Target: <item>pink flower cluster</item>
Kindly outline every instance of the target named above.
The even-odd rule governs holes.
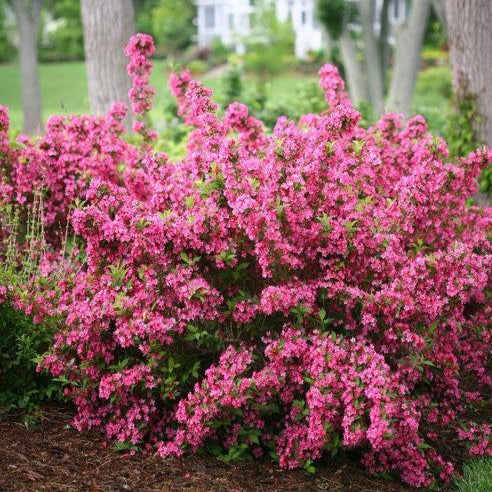
[[[11,162],[15,161],[14,152],[10,147],[9,138],[9,120],[8,109],[0,104],[0,203],[8,203],[11,201],[12,193],[12,187],[8,181],[8,177]]]
[[[143,136],[145,140],[151,141],[156,140],[157,134],[155,131],[148,129],[145,123],[145,117],[152,107],[152,102],[155,95],[155,91],[149,84],[149,80],[153,65],[149,58],[155,53],[155,48],[153,40],[151,36],[144,34],[137,34],[131,38],[125,50],[125,54],[129,57],[130,61],[127,67],[128,73],[132,80],[132,87],[129,92],[129,97],[132,102],[132,109],[135,117],[133,125],[133,130]]]
[[[490,427],[473,417],[475,408],[486,404],[490,387],[492,210],[466,205],[475,190],[478,173],[492,161],[492,152],[484,148],[451,164],[445,141],[429,134],[422,116],[403,122],[397,115],[386,115],[368,131],[359,126],[360,115],[350,104],[335,67],[326,66],[319,72],[329,108],[321,114],[303,116],[298,123],[280,117],[271,135],[243,104],[231,104],[221,118],[209,91],[185,72],[171,76],[170,85],[185,123],[192,127],[185,157],[176,163],[150,147],[150,139],[135,148],[122,138],[119,113],[100,118],[53,119],[43,140],[15,152],[13,178],[7,180],[13,198],[27,196],[39,162],[48,189],[47,216],[54,222],[77,196],[86,201],[73,212],[72,226],[87,255],[83,268],[69,269],[51,302],[64,323],[43,366],[71,382],[66,390],[77,406],[77,428],[100,428],[110,439],[156,449],[163,456],[193,452],[215,441],[223,451],[258,456],[268,450],[285,467],[307,466],[324,453],[357,446],[365,452],[364,462],[373,472],[393,471],[412,486],[428,486],[437,478],[448,481],[454,465],[439,453],[438,442],[450,433],[472,443],[472,453],[490,453]],[[129,42],[130,70],[136,81],[134,113],[149,111],[150,98],[146,88],[152,41],[140,35]]]
[[[18,137],[16,147],[9,147],[8,126],[0,125],[0,146],[5,146],[6,150],[0,153],[3,159],[0,177],[0,197],[3,201],[25,206],[32,204],[36,193],[41,193],[44,206],[44,218],[46,231],[50,240],[56,240],[63,236],[70,210],[76,200],[83,201],[90,181],[93,176],[100,176],[103,180],[118,181],[118,167],[121,162],[131,162],[134,157],[134,151],[122,138],[123,128],[121,122],[127,111],[123,104],[115,104],[109,114],[103,117],[83,116],[51,116],[47,123],[45,135],[33,143],[25,136]],[[6,110],[0,106],[0,115],[6,115]]]

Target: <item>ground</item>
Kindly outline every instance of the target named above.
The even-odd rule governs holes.
[[[85,62],[58,62],[40,64],[40,79],[42,99],[43,117],[45,121],[50,114],[80,114],[89,112],[85,66]],[[18,64],[0,64],[0,104],[8,107],[13,128],[20,128],[22,121],[22,108],[20,86],[20,73]],[[151,79],[151,83],[156,90],[156,95],[152,119],[158,122],[163,116],[165,104],[171,97],[167,84],[169,72],[165,61],[157,59]],[[315,74],[304,76],[300,74],[283,74],[271,81],[272,91],[278,97],[285,98],[294,95],[296,86],[307,79],[312,80],[318,79]],[[219,96],[221,92],[221,76],[212,74],[211,76],[204,75],[199,77],[208,86],[214,89]]]
[[[43,116],[45,120],[50,114],[80,114],[89,112],[85,66],[84,62],[58,62],[40,64],[40,78],[42,97]],[[412,108],[413,113],[422,113],[428,119],[432,131],[438,133],[445,122],[446,114],[449,110],[449,100],[451,92],[451,77],[449,65],[429,67],[419,73]],[[13,128],[20,128],[22,121],[22,112],[19,65],[15,64],[2,64],[0,68],[0,104],[8,106]],[[286,101],[295,96],[295,88],[307,80],[317,80],[316,74],[284,73],[270,80],[270,93],[275,96],[276,101]],[[163,117],[165,102],[171,97],[167,85],[168,72],[166,62],[157,59],[151,81],[156,90],[155,105],[151,115],[154,122],[158,123]],[[222,92],[222,81],[219,75],[213,73],[199,77],[207,85],[214,89],[218,97]]]
[[[156,457],[125,457],[103,446],[103,442],[96,432],[81,434],[69,427],[69,413],[63,409],[46,409],[40,422],[35,427],[28,429],[17,416],[0,415],[0,433],[2,444],[0,448],[0,492],[28,492],[38,491],[61,492],[144,491],[195,492],[307,492],[312,491],[349,492],[402,492],[410,490],[400,484],[369,476],[355,461],[345,457],[321,464],[316,474],[309,474],[303,471],[282,471],[272,463],[267,461],[227,464],[213,458],[191,457],[180,460],[171,459],[163,460]]]

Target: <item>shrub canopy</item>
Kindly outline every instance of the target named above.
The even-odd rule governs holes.
[[[469,443],[472,454],[491,454],[490,426],[475,410],[487,404],[486,395],[490,385],[490,326],[491,210],[467,205],[480,171],[491,161],[491,150],[482,149],[451,163],[445,141],[429,134],[422,116],[403,121],[390,113],[368,130],[359,126],[360,114],[352,108],[335,67],[326,64],[319,72],[328,107],[323,113],[303,115],[297,123],[280,117],[271,134],[238,103],[231,104],[220,118],[210,91],[185,73],[171,75],[170,86],[189,130],[186,157],[174,163],[154,148],[157,135],[148,128],[145,117],[154,93],[148,86],[153,42],[147,35],[136,35],[127,48],[134,87],[131,93],[139,141],[125,139],[121,122],[126,108],[117,104],[107,116],[52,117],[41,140],[12,146],[8,143],[6,110],[1,110],[0,133],[4,201],[29,203],[36,188],[43,187],[47,239],[52,245],[39,276],[30,282],[30,296],[14,301],[29,308],[38,321],[54,315],[64,320],[42,367],[66,381],[66,392],[77,406],[76,428],[99,428],[122,449],[152,448],[164,457],[205,448],[232,458],[269,454],[284,467],[307,467],[324,453],[358,447],[364,452],[364,463],[373,471],[396,471],[407,484],[426,487],[436,479],[448,480],[454,466],[439,451],[439,442],[450,433]],[[67,216],[75,234],[75,255],[57,249]]]

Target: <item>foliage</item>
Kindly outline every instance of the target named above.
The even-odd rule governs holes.
[[[492,158],[492,151],[483,149],[449,163],[446,142],[429,134],[424,119],[418,116],[402,123],[396,115],[386,115],[368,130],[360,126],[360,114],[351,106],[336,68],[326,64],[319,73],[327,107],[318,113],[303,115],[298,122],[279,117],[271,133],[239,103],[230,104],[222,116],[208,89],[192,79],[188,71],[171,75],[170,84],[180,115],[190,130],[184,158],[172,162],[162,151],[146,116],[152,104],[153,90],[148,86],[153,46],[150,37],[138,35],[127,45],[137,137],[130,142],[122,134],[123,105],[116,105],[106,117],[53,117],[40,141],[8,144],[6,111],[0,111],[0,152],[5,162],[0,190],[5,202],[32,201],[34,189],[43,188],[46,237],[50,247],[43,270],[33,280],[24,304],[39,321],[56,315],[64,321],[42,366],[67,383],[66,391],[78,408],[73,422],[79,429],[98,428],[123,451],[152,450],[164,457],[207,449],[227,460],[268,454],[283,467],[313,470],[316,458],[356,447],[363,452],[365,464],[374,472],[394,472],[412,486],[427,486],[450,479],[454,466],[439,454],[438,442],[451,437],[469,445],[471,455],[492,454],[490,423],[481,419],[490,387],[492,224],[490,211],[466,203],[476,189],[476,177]],[[70,220],[80,252],[69,259],[59,252],[59,222],[65,223],[75,198],[80,200]],[[54,265],[62,264],[62,278],[53,279]]]
[[[344,18],[352,11],[349,11],[350,7],[345,0],[317,0],[317,10],[320,21],[323,24],[327,31],[333,39],[338,39],[342,33],[343,24]]]
[[[51,32],[46,32],[42,33],[39,49],[39,58],[43,61],[65,61],[80,60],[84,59],[83,31],[80,8],[80,2],[77,0],[54,0],[48,7],[53,19],[59,22],[58,26]]]
[[[43,115],[58,114],[81,114],[89,111],[87,95],[85,68],[83,62],[67,62],[63,63],[40,63],[40,72],[43,103]],[[431,132],[444,135],[444,128],[450,111],[448,97],[440,90],[445,84],[433,83],[437,79],[447,79],[451,88],[449,67],[432,67],[421,71],[418,76],[412,114],[425,114]],[[12,128],[20,128],[22,123],[22,112],[20,88],[18,83],[19,73],[19,66],[15,64],[0,65],[0,104],[8,106]],[[280,100],[286,106],[295,101],[293,95],[299,86],[307,82],[311,83],[315,78],[312,73],[285,72],[267,80],[268,99],[277,105]],[[167,71],[158,65],[152,75],[151,80],[153,87],[164,87],[157,92],[154,108],[151,113],[153,121],[160,132],[168,115],[162,109],[173,101],[165,85],[167,78]],[[202,80],[214,90],[214,96],[222,102],[224,98],[222,76],[217,74],[206,74]],[[243,78],[245,91],[240,100],[249,102],[247,95],[256,79]],[[65,74],[61,79],[60,73]]]
[[[421,59],[424,66],[444,66],[448,65],[449,61],[449,53],[441,49],[430,47],[424,48],[422,49]]]
[[[255,106],[254,98],[250,106],[252,114],[262,120],[268,128],[273,128],[279,116],[286,116],[291,119],[295,120],[299,120],[303,115],[312,113],[316,114],[322,111],[326,104],[324,100],[323,93],[314,81],[309,81],[296,88],[292,101],[277,102],[273,97],[268,98],[263,106]]]
[[[258,83],[244,84],[243,80],[247,80],[247,76],[236,63],[230,67],[223,77],[223,94],[222,102],[225,107],[234,102],[242,101],[247,104],[252,115],[261,120],[269,128],[273,128],[279,116],[286,116],[291,119],[298,120],[302,115],[321,112],[325,106],[324,93],[315,82],[308,80],[296,87],[294,97],[285,100],[271,97],[273,91],[269,85]]]
[[[5,0],[0,0],[0,63],[6,62],[10,61],[13,57],[15,52],[14,46],[12,45],[6,24],[5,7]]]
[[[462,492],[489,492],[492,484],[492,457],[489,457],[478,460],[474,460],[466,464],[463,471],[463,477],[455,481],[457,491]]]
[[[207,71],[208,67],[206,62],[202,60],[196,59],[197,60],[192,60],[187,64],[187,68],[191,71],[190,72],[196,75],[201,75],[205,73]]]
[[[453,157],[466,155],[479,145],[476,134],[475,127],[480,117],[477,110],[476,97],[473,95],[469,95],[463,98],[455,98],[455,109],[449,120],[446,132],[451,154]]]
[[[181,0],[179,3],[174,0],[159,0],[152,12],[152,30],[158,44],[163,52],[168,54],[172,54],[184,49],[191,44],[195,29],[193,21],[195,16],[195,7],[192,0]]]
[[[480,140],[477,134],[477,126],[481,122],[482,116],[477,109],[476,96],[472,94],[468,94],[459,98],[455,96],[453,99],[454,108],[450,116],[448,116],[444,130],[450,149],[450,153],[452,157],[458,157],[466,155],[481,144]],[[480,187],[480,192],[492,193],[492,166],[483,170],[479,179]]]
[[[275,6],[263,1],[257,8],[252,18],[252,32],[245,41],[246,49],[246,54],[244,58],[245,66],[246,70],[254,72],[261,80],[268,75],[277,74],[288,65],[292,64],[293,58],[295,37],[292,25],[288,21],[284,23],[278,20],[275,10]]]
[[[153,36],[155,35],[153,31],[154,26],[153,21],[153,11],[158,4],[160,0],[133,0],[136,23],[136,28],[138,32],[146,33]]]
[[[425,33],[423,42],[425,47],[431,47],[441,49],[446,45],[447,41],[447,37],[446,33],[445,28],[440,21],[434,9],[431,9],[427,27]]]
[[[8,302],[2,302],[0,306],[0,356],[0,407],[5,410],[16,408],[32,411],[41,403],[61,398],[61,385],[49,378],[47,374],[40,374],[36,372],[36,367],[40,357],[47,351],[53,339],[54,329],[47,324],[35,325],[29,317],[21,311],[12,307]]]
[[[243,93],[244,87],[243,80],[245,75],[237,63],[232,63],[229,67],[223,78],[224,91],[223,101],[226,107],[227,106],[232,103],[240,100]]]
[[[232,52],[230,47],[226,46],[219,37],[214,37],[210,44],[210,52],[208,61],[211,67],[218,66],[226,63],[228,60]]]
[[[30,316],[23,312],[20,299],[27,295],[26,285],[30,277],[37,272],[37,264],[43,249],[42,239],[41,208],[39,203],[33,207],[29,207],[29,216],[26,223],[27,229],[22,242],[24,249],[16,241],[21,232],[19,210],[5,204],[1,209],[0,232],[1,245],[0,254],[0,407],[4,410],[19,409],[32,411],[41,403],[61,397],[61,385],[44,374],[38,374],[35,369],[42,356],[50,347],[55,329],[53,324],[46,321],[41,324],[35,324]],[[16,292],[17,296],[12,295]]]

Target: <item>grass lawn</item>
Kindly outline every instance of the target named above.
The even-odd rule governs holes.
[[[53,63],[40,65],[40,76],[42,96],[43,114],[44,118],[54,113],[80,113],[88,111],[87,81],[86,83],[85,65],[83,62],[72,62],[68,63]],[[15,64],[0,65],[0,103],[8,107],[13,127],[20,127],[22,120],[22,112],[19,65]]]
[[[41,64],[40,68],[43,114],[44,119],[53,114],[73,113],[78,114],[88,112],[89,107],[88,103],[85,67],[83,62],[55,63]],[[413,113],[423,113],[429,121],[432,130],[437,131],[443,123],[447,111],[450,92],[450,72],[448,67],[431,67],[419,73],[413,107]],[[9,109],[13,128],[20,128],[22,121],[22,113],[19,68],[17,64],[0,64],[0,104],[6,105]],[[157,122],[161,121],[165,103],[170,97],[167,82],[168,72],[166,62],[157,60],[151,81],[156,90],[156,98],[152,118]],[[315,75],[309,76],[288,73],[272,79],[269,85],[269,94],[279,100],[287,101],[294,96],[296,87],[307,80],[317,80]],[[202,81],[216,92],[217,97],[222,93],[222,82],[219,76],[204,76]]]
[[[89,109],[86,74],[84,62],[66,62],[64,63],[49,63],[40,65],[40,75],[42,98],[43,117],[45,121],[50,114],[76,114],[87,113]],[[6,105],[9,109],[12,124],[13,128],[20,128],[22,121],[22,113],[19,66],[15,64],[0,65],[0,104]],[[164,97],[171,97],[167,88],[167,74],[164,70],[164,62],[157,62],[152,79],[152,83],[156,88],[157,93],[156,100],[156,109],[162,107]]]
[[[451,73],[449,65],[440,67],[432,67],[421,71],[418,76],[412,106],[412,114],[422,114],[426,119],[430,129],[433,133],[437,133],[441,134],[451,110],[450,100],[452,96],[452,90]]]
[[[492,457],[485,457],[487,458],[475,459],[466,464],[463,471],[463,477],[455,482],[456,490],[459,492],[490,492],[492,489]]]

